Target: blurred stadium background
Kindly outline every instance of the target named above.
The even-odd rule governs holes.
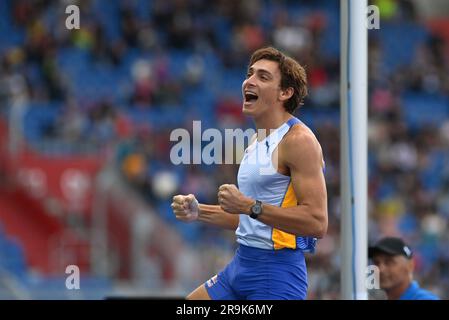
[[[216,190],[221,183],[235,183],[237,165],[172,165],[169,158],[171,129],[182,127],[192,129],[192,120],[202,120],[202,128],[250,128],[253,124],[241,115],[241,86],[250,52],[269,43],[294,56],[307,67],[311,94],[297,115],[315,131],[323,147],[327,168],[326,176],[329,198],[329,232],[319,243],[317,253],[308,257],[311,299],[339,299],[340,293],[339,50],[339,0],[252,0],[242,1],[169,0],[91,1],[1,0],[0,5],[0,299],[101,299],[108,296],[183,296],[221,268],[232,256],[235,245],[234,234],[199,224],[185,224],[176,222],[169,207],[173,193],[195,193],[201,202],[216,203]],[[449,57],[449,10],[445,0],[380,0],[370,2],[380,7],[381,29],[369,31],[369,240],[385,235],[403,236],[415,250],[416,277],[423,286],[445,298],[449,297]],[[81,30],[67,30],[65,7],[70,4],[78,4],[81,11]],[[81,269],[80,290],[67,290],[65,268],[73,263]]]

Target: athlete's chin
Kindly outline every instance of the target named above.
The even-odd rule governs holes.
[[[243,106],[242,113],[247,116],[252,116],[254,114],[253,110],[250,110],[244,107]]]
[[[256,112],[257,108],[252,104],[244,103],[242,109],[242,113],[245,115],[250,116],[254,116]]]

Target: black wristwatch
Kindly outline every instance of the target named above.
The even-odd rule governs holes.
[[[257,219],[262,212],[262,202],[258,200],[257,199],[255,204],[251,206],[250,211],[250,217],[254,219]]]

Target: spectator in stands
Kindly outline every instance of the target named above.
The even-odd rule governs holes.
[[[414,263],[412,259],[413,254],[410,248],[406,245],[401,238],[387,237],[380,240],[374,245],[369,248],[369,256],[375,265],[379,268],[380,276],[380,286],[386,293],[389,300],[438,300],[439,298],[431,292],[421,288],[417,282],[413,280]]]

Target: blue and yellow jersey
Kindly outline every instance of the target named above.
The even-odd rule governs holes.
[[[272,160],[272,155],[279,143],[292,126],[296,124],[301,124],[301,121],[296,118],[291,118],[290,120],[272,132],[264,139],[260,141],[254,141],[245,151],[238,173],[238,188],[246,196],[262,201],[263,203],[282,207],[292,207],[298,204],[291,180],[290,176],[286,176],[277,172],[276,167]],[[237,242],[247,246],[265,249],[272,249],[276,250],[286,248],[297,249],[307,252],[314,252],[317,238],[296,236],[272,227],[252,218],[247,215],[241,214],[239,225],[236,231]]]

